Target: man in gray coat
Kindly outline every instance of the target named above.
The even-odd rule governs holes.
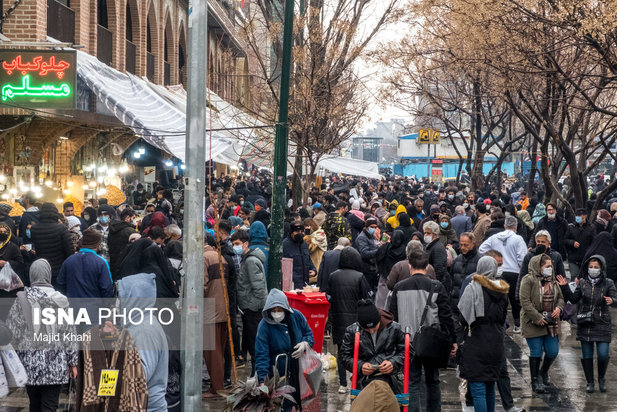
[[[467,232],[471,232],[473,228],[472,222],[470,217],[466,215],[465,207],[461,206],[456,206],[455,211],[455,215],[450,221],[454,230],[455,230],[458,238],[460,239],[461,234]]]
[[[252,370],[254,374],[255,360],[255,342],[258,325],[262,318],[262,312],[268,294],[267,289],[264,264],[266,260],[265,254],[259,249],[249,250],[249,237],[247,231],[239,230],[232,235],[231,239],[234,253],[242,256],[242,260],[239,274],[237,280],[237,302],[241,312],[243,326],[242,331],[242,352],[251,354]]]

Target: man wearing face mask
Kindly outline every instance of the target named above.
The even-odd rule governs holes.
[[[365,221],[365,228],[357,238],[354,246],[360,254],[362,259],[362,271],[372,291],[376,290],[378,282],[378,275],[375,257],[381,244],[378,238],[378,227],[376,219],[370,218]]]
[[[261,312],[266,301],[267,293],[266,279],[264,266],[266,258],[263,252],[259,249],[249,249],[249,237],[246,231],[238,230],[231,237],[231,241],[234,254],[242,256],[240,270],[237,280],[237,304],[242,314],[242,354],[247,352],[251,355],[253,372],[255,367],[255,338],[257,331],[257,327],[261,319]]]
[[[304,225],[301,221],[290,224],[290,236],[284,239],[283,244],[283,257],[293,259],[293,276],[294,288],[301,289],[309,282],[309,278],[316,275],[316,270],[314,265],[311,260],[308,246],[304,239]]]
[[[552,239],[551,244],[551,248],[555,251],[559,252],[564,257],[566,252],[564,239],[568,228],[568,222],[562,217],[557,215],[557,206],[553,203],[548,203],[546,206],[546,216],[541,219],[536,226],[535,231],[546,230],[550,233]],[[529,247],[534,248],[536,245],[534,235],[530,240]]]
[[[571,279],[578,278],[583,260],[588,249],[591,245],[596,235],[595,227],[587,222],[587,213],[586,209],[582,208],[576,210],[575,223],[569,224],[564,239]]]
[[[455,187],[449,187],[447,190],[447,194],[445,200],[444,198],[445,203],[451,214],[454,214],[455,210],[455,208],[461,204],[457,198],[456,199],[456,194],[457,188]]]
[[[97,223],[90,227],[100,232],[102,236],[102,240],[100,254],[103,258],[109,262],[110,260],[108,241],[109,231],[111,219],[116,217],[115,211],[113,207],[108,205],[101,205],[98,209],[97,214],[98,216]]]
[[[136,189],[138,190],[133,191],[132,195],[133,197],[133,203],[136,209],[142,209],[146,206],[147,200],[145,191],[143,185],[140,183],[138,183]]]
[[[440,215],[441,217],[441,211],[439,205],[433,204],[430,208],[430,212],[420,224],[420,225],[418,229],[421,233],[422,232],[424,227],[424,224],[431,221],[437,223],[439,226]]]

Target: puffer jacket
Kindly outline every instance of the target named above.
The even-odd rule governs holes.
[[[453,307],[456,307],[460,294],[462,285],[465,278],[473,273],[475,273],[480,256],[478,253],[476,247],[466,254],[460,253],[455,259],[451,268],[452,282],[453,285],[451,293],[453,301]]]
[[[294,288],[299,289],[303,288],[309,281],[309,271],[312,270],[317,274],[317,271],[311,260],[309,249],[307,244],[303,238],[301,242],[296,242],[288,237],[283,240],[283,257],[293,259],[293,278]]]
[[[266,301],[267,294],[267,290],[264,265],[265,259],[265,255],[258,249],[248,251],[243,255],[240,272],[237,281],[237,299],[238,307],[243,310],[246,309],[256,312],[261,311]]]
[[[366,277],[371,287],[375,288],[377,285],[377,273],[376,256],[379,248],[378,241],[373,236],[369,236],[366,230],[363,230],[357,238],[354,247],[359,251],[362,258],[363,266],[362,271]]]
[[[593,312],[593,323],[588,326],[579,326],[577,329],[577,340],[588,342],[611,342],[611,328],[612,326],[609,308],[604,298],[605,296],[613,299],[613,307],[617,306],[617,289],[613,281],[606,276],[606,263],[604,258],[599,255],[594,255],[585,262],[581,272],[581,277],[577,286],[573,293],[568,285],[561,286],[562,292],[566,301],[573,303],[578,303],[578,314]],[[591,259],[598,259],[601,263],[602,273],[595,284],[592,284],[587,271],[587,267]]]
[[[68,229],[62,224],[57,222],[57,216],[47,216],[42,213],[40,222],[31,228],[31,237],[37,258],[43,258],[48,261],[52,269],[52,284],[55,284],[57,276],[65,259],[72,255],[75,251],[71,235]]]
[[[549,333],[547,327],[537,324],[543,319],[542,294],[540,266],[541,255],[532,258],[529,264],[529,273],[522,279],[519,292],[521,308],[520,317],[522,335],[526,338],[530,338],[544,336]],[[554,301],[553,305],[555,308],[559,307],[563,312],[564,300],[562,292],[554,277],[551,280],[554,291]]]
[[[332,323],[332,330],[333,340],[335,344],[339,345],[342,343],[346,328],[357,320],[357,304],[359,300],[368,298],[369,287],[365,280],[361,271],[362,263],[360,255],[358,251],[351,247],[346,247],[340,252],[339,269],[332,273],[329,278],[329,285],[328,285],[330,308],[330,319]]]
[[[358,390],[366,387],[372,380],[377,379],[386,381],[395,393],[402,393],[402,383],[398,376],[403,371],[404,363],[405,336],[399,324],[393,321],[393,317],[390,313],[380,310],[381,318],[380,326],[378,331],[375,346],[370,334],[363,330],[356,321],[346,329],[345,336],[338,355],[338,361],[342,363],[346,370],[351,372],[353,369],[355,332],[360,331],[360,341],[358,357]],[[363,363],[380,364],[385,360],[389,360],[392,364],[394,369],[391,374],[377,376],[373,375],[365,376],[360,373]]]
[[[469,333],[465,333],[460,345],[459,355],[460,377],[472,382],[494,382],[499,379],[504,353],[504,326],[507,314],[508,301],[507,296],[509,285],[503,280],[492,281],[488,277],[480,275],[474,275],[472,279],[482,287],[484,303],[484,316],[478,318],[468,327]],[[464,293],[471,293],[473,288],[466,288]],[[462,322],[466,325],[463,317],[461,317]]]

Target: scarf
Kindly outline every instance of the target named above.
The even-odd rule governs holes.
[[[10,228],[7,224],[3,223],[0,223],[0,228],[5,228],[8,234],[7,240],[1,243],[0,244],[0,250],[4,248],[10,241],[12,236],[12,232]]]

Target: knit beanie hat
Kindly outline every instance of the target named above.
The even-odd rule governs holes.
[[[372,225],[377,225],[378,223],[378,221],[374,218],[370,218],[365,221],[365,227],[370,227]]]
[[[359,325],[364,329],[368,329],[373,328],[380,322],[381,316],[378,310],[371,300],[362,300],[358,302],[357,313],[357,317]]]
[[[100,232],[94,229],[88,229],[83,232],[81,243],[81,247],[86,249],[97,250],[100,245],[102,240],[102,236]]]
[[[0,203],[0,215],[4,216],[8,216],[13,207],[12,205],[5,203]]]

